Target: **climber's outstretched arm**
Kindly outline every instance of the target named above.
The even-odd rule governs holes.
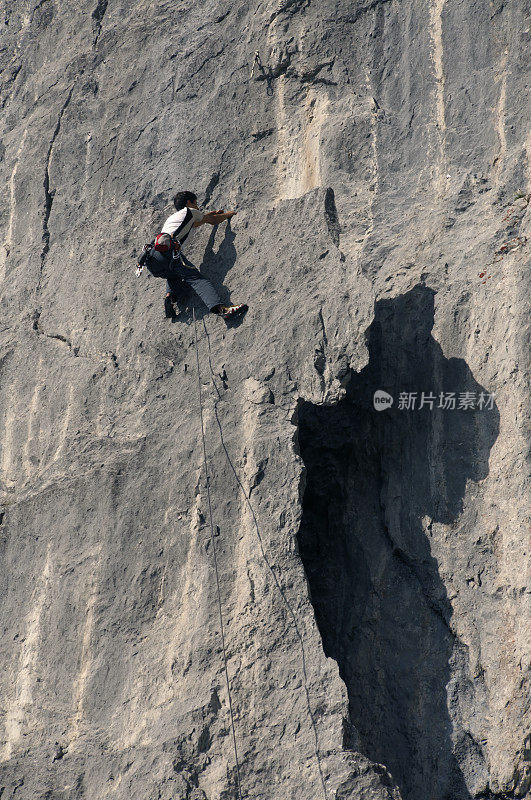
[[[198,227],[206,223],[212,225],[218,225],[224,221],[229,219],[238,212],[233,211],[225,212],[222,210],[218,210],[216,211],[208,212],[203,216],[202,220],[194,222],[194,227]]]

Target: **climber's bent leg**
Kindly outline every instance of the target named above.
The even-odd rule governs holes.
[[[166,291],[168,296],[171,295],[173,300],[177,299],[176,298],[183,289],[183,281],[174,277],[168,277],[166,283]]]
[[[188,260],[183,258],[184,263],[179,260],[174,261],[171,268],[172,275],[186,282],[192,288],[205,304],[210,311],[216,310],[222,305],[219,295],[213,286]],[[171,292],[171,280],[169,280],[170,290]]]

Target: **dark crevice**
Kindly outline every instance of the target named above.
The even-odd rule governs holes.
[[[199,74],[209,61],[216,59],[223,54],[226,48],[226,45],[222,45],[220,49],[217,52],[207,55],[201,63],[186,79],[180,86],[175,89],[175,95],[179,92],[184,88],[190,85],[194,77]],[[170,56],[170,60],[171,60],[181,54],[175,54],[174,56]]]
[[[56,125],[51,139],[46,158],[44,179],[43,183],[44,191],[44,204],[43,225],[41,259],[41,265],[38,286],[39,288],[46,259],[50,245],[50,234],[48,225],[52,209],[55,191],[50,188],[50,166],[53,147],[60,131],[63,116],[70,102],[75,85],[75,81],[70,89],[66,99],[59,113]]]
[[[488,457],[499,431],[499,415],[495,404],[491,409],[446,410],[426,407],[415,411],[400,410],[397,403],[400,392],[469,392],[489,394],[476,381],[464,360],[446,357],[431,334],[434,317],[434,291],[420,284],[404,296],[376,302],[374,320],[367,334],[369,362],[360,373],[352,373],[346,397],[334,407],[301,402],[298,413],[300,451],[306,467],[303,513],[298,540],[325,653],[336,660],[348,691],[350,718],[345,730],[345,744],[388,768],[406,800],[470,800],[486,790],[489,776],[482,748],[463,728],[458,711],[460,695],[480,697],[479,680],[470,676],[467,650],[451,629],[452,607],[432,549],[432,523],[454,524],[462,511],[467,481],[480,481],[488,475]],[[383,389],[396,399],[393,406],[382,411],[374,410],[374,391]]]
[[[54,340],[66,345],[72,356],[78,358],[90,359],[95,355],[106,360],[110,361],[115,368],[119,368],[119,364],[118,359],[115,353],[111,351],[106,351],[95,354],[86,353],[84,354],[80,352],[80,347],[75,345],[64,335],[57,333],[49,333],[43,330],[40,323],[40,312],[36,310],[33,315],[32,324],[32,328],[38,335],[48,339]],[[172,367],[163,375],[171,374],[173,367]]]
[[[304,72],[300,73],[299,78],[301,82],[319,82],[315,80],[322,69],[326,68],[330,69],[334,64],[335,58],[315,65],[311,68],[305,70]]]
[[[326,189],[324,205],[325,215],[329,234],[335,246],[338,247],[340,239],[340,225],[335,200],[335,195],[333,189],[329,187]]]
[[[74,357],[79,357],[79,347],[73,346],[70,340],[66,337],[60,334],[51,334],[43,331],[40,325],[40,314],[35,311],[33,321],[33,330],[37,332],[41,336],[58,341],[66,345]]]
[[[4,96],[0,102],[0,108],[4,109],[4,107],[11,98],[12,92],[14,89],[14,84],[16,79],[22,68],[22,63],[18,64],[10,65],[11,74],[5,80],[3,87],[3,92]],[[0,74],[3,74],[7,70],[2,70]],[[8,87],[10,87],[10,92],[7,91]]]
[[[233,8],[229,8],[216,18],[214,21],[215,24],[218,24],[225,20],[226,17],[231,13],[232,9]]]
[[[322,311],[322,306],[319,310],[318,314],[320,323],[321,324],[322,336],[323,345],[326,347],[328,346],[328,340],[323,316]]]
[[[273,134],[275,129],[273,128],[267,128],[269,129],[259,130],[261,131],[252,132],[251,135],[253,137],[254,141],[260,141],[260,140]]]
[[[63,343],[67,345],[67,346],[74,356],[78,355],[79,348],[73,346],[71,342],[65,337],[59,334],[51,334],[43,333],[47,338],[54,339]]]
[[[95,49],[101,30],[103,21],[108,5],[108,0],[98,0],[97,6],[93,11],[91,17],[92,17],[93,39],[93,46]]]

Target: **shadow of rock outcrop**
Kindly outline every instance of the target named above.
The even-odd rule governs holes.
[[[298,540],[325,652],[336,660],[348,690],[351,728],[346,745],[389,767],[406,800],[470,800],[470,774],[474,774],[476,787],[485,778],[486,768],[481,750],[451,718],[446,687],[455,674],[454,665],[462,649],[449,625],[452,609],[431,548],[432,523],[454,524],[462,511],[467,481],[480,481],[488,475],[489,454],[499,432],[499,410],[462,359],[446,358],[431,333],[434,320],[434,292],[421,284],[403,296],[376,302],[374,320],[368,332],[369,364],[359,373],[353,373],[345,399],[331,408],[303,402],[299,408],[299,444],[307,475]],[[373,408],[374,391],[383,390],[394,396],[394,405],[381,412]],[[416,394],[416,409],[399,408],[399,393]],[[476,408],[458,409],[460,394],[468,391],[475,399]],[[456,409],[438,408],[441,396],[456,392]],[[422,391],[434,395],[433,407],[418,408]]]

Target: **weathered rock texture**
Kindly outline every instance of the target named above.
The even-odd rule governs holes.
[[[524,593],[529,562],[525,471],[529,290],[524,268],[530,224],[526,76],[530,36],[525,0],[465,3],[454,0],[291,0],[125,3],[118,0],[8,0],[1,23],[1,377],[1,657],[0,798],[23,800],[226,800],[239,797],[220,636],[197,393],[192,298],[184,293],[175,325],[162,317],[162,282],[134,275],[134,255],[160,226],[174,190],[193,187],[210,208],[238,208],[233,224],[198,232],[188,252],[224,295],[252,307],[242,324],[227,328],[197,305],[199,353],[215,536],[243,798],[257,800],[504,800],[528,796],[531,779],[526,673],[529,663],[529,610]],[[485,408],[437,409],[439,393],[496,395]],[[394,407],[376,412],[371,402],[377,388],[394,395]],[[399,408],[400,392],[418,393],[416,410]],[[435,408],[417,409],[422,391],[436,395]]]

